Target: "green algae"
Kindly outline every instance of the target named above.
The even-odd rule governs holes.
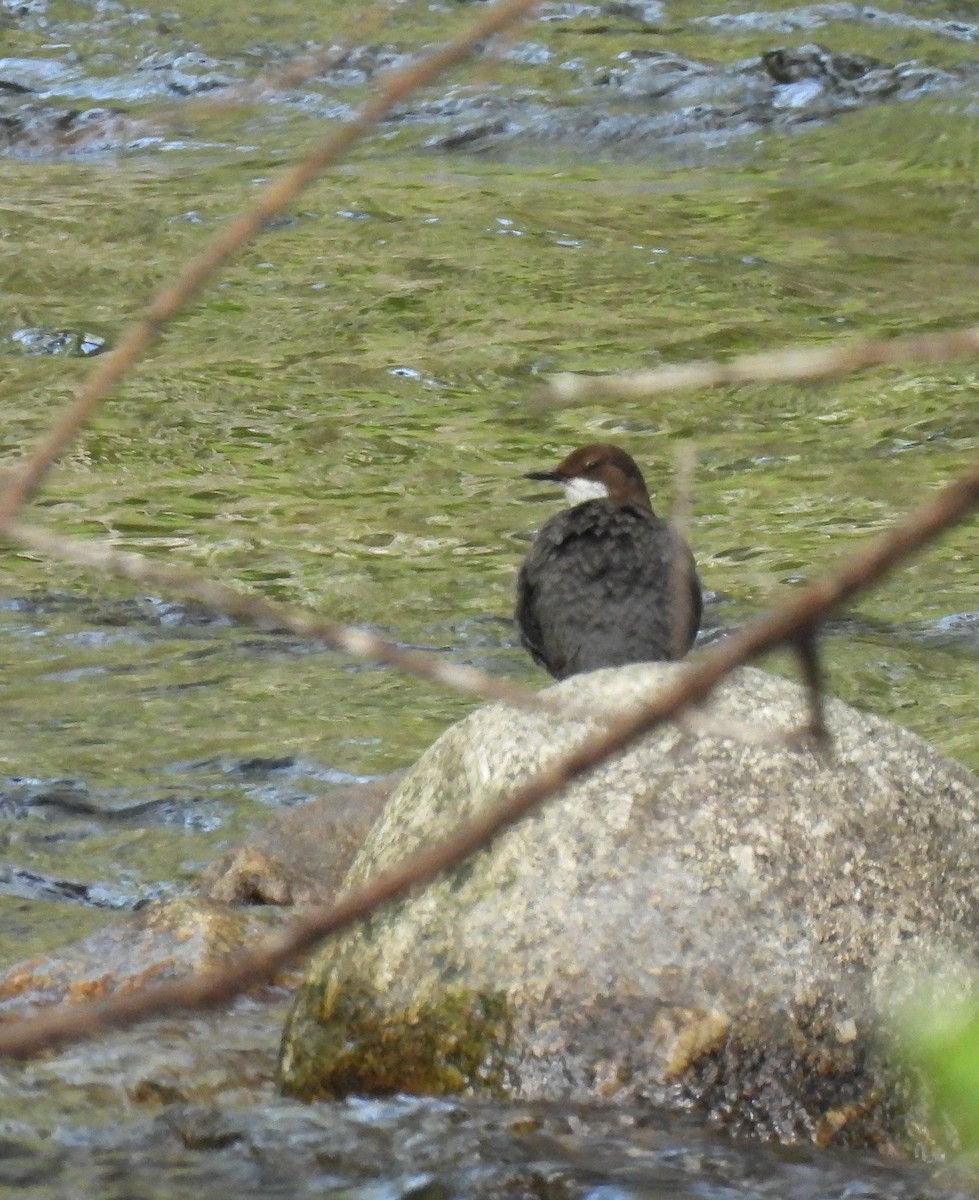
[[[307,1100],[344,1098],[350,1094],[376,1096],[396,1094],[448,1095],[471,1091],[493,1094],[500,1092],[513,1017],[504,995],[447,988],[432,1003],[421,1002],[405,1010],[394,1009],[366,986],[330,981],[306,984],[284,1030],[280,1080],[284,1093]]]

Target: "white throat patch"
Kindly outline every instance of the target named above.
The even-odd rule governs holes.
[[[573,477],[565,481],[561,481],[569,504],[574,505],[590,500],[608,498],[609,493],[605,484],[600,481],[581,477]]]

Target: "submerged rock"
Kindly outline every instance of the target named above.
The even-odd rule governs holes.
[[[198,50],[168,50],[153,52],[138,65],[137,71],[153,73],[168,90],[182,96],[189,96],[231,86],[235,81],[234,77],[224,70],[225,64],[221,64]]]
[[[198,883],[202,892],[215,902],[239,905],[306,905],[330,903],[369,831],[402,774],[397,773],[332,791],[330,795],[284,810],[205,869]]]
[[[31,326],[17,329],[10,334],[9,341],[27,354],[68,355],[89,357],[102,352],[105,348],[105,338],[97,334],[67,330],[56,330],[43,326]]]
[[[928,94],[961,95],[964,104],[974,95],[979,77],[971,61],[946,70],[915,59],[890,64],[861,54],[808,43],[797,46],[776,46],[757,56],[725,63],[691,58],[670,50],[641,45],[618,52],[612,64],[584,76],[573,104],[557,103],[542,90],[456,89],[437,99],[417,101],[400,119],[447,125],[425,143],[432,149],[484,154],[519,146],[574,147],[576,151],[601,152],[661,148],[665,141],[719,143],[767,129],[825,120],[874,104],[911,99]]]
[[[239,911],[195,896],[151,902],[138,912],[93,933],[79,942],[10,967],[0,978],[0,1014],[44,1004],[80,1001],[138,989],[146,985],[188,978],[222,965],[232,955],[253,947],[257,940],[278,928],[281,922],[276,914]],[[290,978],[286,972],[276,983],[286,982]]]
[[[910,1136],[903,1078],[880,1037],[915,979],[952,962],[952,977],[974,963],[979,902],[974,884],[979,855],[979,780],[915,735],[885,720],[827,701],[828,745],[805,734],[806,696],[794,683],[744,668],[682,724],[656,730],[423,893],[384,911],[322,952],[310,969],[286,1029],[280,1070],[286,1092],[308,1098],[360,1094],[486,1091],[519,1099],[612,1100],[694,1108],[734,1129],[796,1140],[885,1145]],[[393,796],[345,881],[353,887],[485,806],[562,754],[595,727],[598,706],[621,708],[653,692],[685,667],[645,664],[576,677],[548,691],[567,706],[560,717],[486,706],[449,730],[429,749]]]
[[[56,157],[103,153],[144,142],[154,133],[147,122],[127,116],[120,109],[98,106],[66,109],[62,106],[32,100],[24,103],[0,104],[0,153],[9,153],[25,157]],[[33,352],[54,352],[50,350],[34,350]]]
[[[893,27],[908,31],[932,34],[962,41],[979,41],[979,25],[963,21],[931,19],[905,13],[881,9],[865,3],[835,2],[804,5],[779,11],[767,10],[717,14],[692,18],[691,25],[735,32],[771,32],[792,33],[811,30],[834,22],[845,22],[874,27]]]

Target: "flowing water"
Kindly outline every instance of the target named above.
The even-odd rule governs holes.
[[[618,440],[643,464],[660,508],[669,508],[677,449],[694,448],[692,541],[711,602],[708,628],[728,628],[815,576],[951,478],[979,448],[978,370],[972,362],[885,369],[813,386],[758,385],[558,409],[541,400],[540,379],[550,371],[616,369],[975,322],[979,156],[976,89],[866,107],[826,122],[645,146],[642,153],[528,149],[465,157],[425,149],[431,127],[394,121],[274,221],[168,329],[58,465],[30,514],[59,531],[92,536],[527,682],[544,682],[517,646],[508,620],[516,567],[532,533],[558,500],[521,476],[586,440]],[[279,634],[244,629],[61,564],[6,550],[0,596],[2,678],[0,952],[6,965],[94,928],[139,899],[181,890],[217,852],[278,808],[408,763],[473,701]],[[158,83],[148,56],[199,49],[215,60],[193,70],[246,78],[367,19],[354,5],[331,5],[328,16],[288,2],[225,11],[186,2],[149,15],[107,5],[54,4],[7,17],[1,74],[58,100],[123,106],[138,132],[111,152],[9,154],[3,161],[0,324],[4,462],[14,462],[46,428],[91,366],[77,350],[86,334],[112,342],[149,296],[370,83],[352,71],[346,90],[312,84],[222,108]],[[682,1126],[644,1133],[641,1118],[411,1103],[307,1111],[268,1100],[277,1015],[265,1015],[242,1054],[257,1056],[259,1109],[221,1118],[243,1126],[196,1145],[158,1095],[71,1082],[73,1057],[51,1059],[42,1077],[11,1068],[0,1131],[0,1180],[46,1195],[183,1194],[405,1196],[906,1196],[954,1185],[872,1159],[734,1147]],[[892,717],[979,769],[976,675],[979,641],[975,523],[956,529],[829,625],[824,642],[831,689],[854,704]],[[656,26],[580,13],[514,35],[527,50],[471,73],[469,88],[568,88],[639,48],[731,61],[817,36],[709,29],[692,21],[712,6],[676,3]],[[944,67],[976,61],[976,44],[920,29],[829,22],[817,39],[833,48]],[[470,6],[408,6],[390,25],[360,33],[374,44],[419,45],[471,18]],[[477,1146],[480,1163],[432,1156],[447,1132]],[[968,18],[961,5],[915,4],[924,23]],[[347,1148],[305,1157],[329,1127]],[[124,1045],[147,1054],[157,1026]],[[43,1113],[43,1129],[24,1120],[25,1097]]]

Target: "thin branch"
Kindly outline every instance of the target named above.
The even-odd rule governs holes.
[[[825,721],[824,705],[825,687],[824,675],[819,649],[818,625],[814,623],[798,635],[791,644],[799,663],[803,682],[808,694],[809,716],[808,732],[815,740],[827,743],[829,739],[829,733]]]
[[[101,542],[56,534],[37,526],[14,522],[0,532],[0,536],[16,545],[145,586],[159,588],[199,602],[242,621],[268,629],[281,629],[305,638],[319,640],[354,657],[397,667],[404,672],[456,690],[537,710],[550,707],[533,689],[418,651],[404,649],[361,628],[325,619],[303,610],[276,603],[208,580],[185,568],[169,566],[133,552],[119,551]]]
[[[681,443],[674,452],[674,481],[670,521],[681,541],[669,560],[669,587],[672,652],[674,658],[682,658],[688,649],[692,610],[692,572],[697,569],[685,552],[682,544],[688,541],[693,508],[693,476],[696,463],[696,454],[691,443]]]
[[[89,1037],[113,1027],[129,1025],[175,1008],[201,1008],[225,1003],[240,992],[270,978],[299,955],[360,920],[371,911],[431,881],[489,843],[577,777],[692,704],[699,703],[734,668],[781,643],[790,642],[816,626],[836,606],[872,584],[926,543],[979,507],[979,459],[968,470],[875,541],[846,559],[838,568],[717,646],[649,703],[626,711],[482,815],[460,826],[441,842],[425,847],[341,899],[337,904],[308,916],[258,950],[235,958],[228,966],[184,982],[156,986],[94,1002],[57,1006],[0,1027],[0,1055],[24,1058],[61,1043]]]
[[[49,469],[75,437],[109,390],[117,384],[164,328],[225,262],[323,171],[366,134],[411,92],[425,85],[475,51],[482,41],[517,21],[534,6],[537,0],[499,0],[461,35],[433,51],[413,65],[389,73],[381,79],[377,93],[368,100],[354,119],[340,124],[336,131],[261,193],[252,207],[221,230],[204,250],[188,264],[174,282],[159,290],[142,317],[127,329],[114,349],[99,360],[55,425],[28,458],[0,497],[0,527],[9,522],[33,494]]]
[[[751,382],[810,381],[879,366],[894,365],[915,361],[940,361],[979,356],[979,330],[976,326],[939,333],[860,341],[848,345],[835,343],[824,347],[789,349],[739,357],[727,363],[700,362],[647,370],[604,375],[557,374],[549,378],[545,401],[568,404],[607,398],[639,399],[674,390]]]

